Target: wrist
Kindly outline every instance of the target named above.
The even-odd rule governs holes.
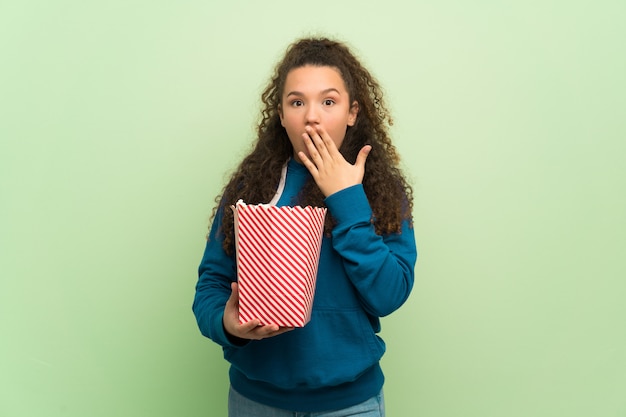
[[[223,330],[227,340],[232,344],[235,346],[240,347],[245,346],[251,340],[238,337],[229,332],[224,324],[223,325]]]

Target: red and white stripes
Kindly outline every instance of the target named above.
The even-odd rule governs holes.
[[[274,324],[291,327],[302,327],[310,320],[326,209],[322,208],[263,205],[248,205],[240,201],[234,206],[239,290],[239,320],[243,323],[255,318],[261,320],[262,324]]]

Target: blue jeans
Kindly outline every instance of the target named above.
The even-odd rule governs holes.
[[[349,416],[372,417],[385,417],[384,400],[382,389],[379,394],[360,404],[340,410],[307,413],[303,412],[293,412],[264,405],[250,400],[238,393],[231,387],[230,389],[228,403],[228,416],[231,417],[344,417]]]

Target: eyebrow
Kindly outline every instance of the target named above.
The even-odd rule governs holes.
[[[320,92],[320,95],[324,95],[330,93],[330,92],[334,92],[340,95],[342,94],[336,88],[332,87],[331,87]],[[301,92],[297,91],[292,91],[287,94],[287,97],[294,95],[297,96],[301,96],[305,95]]]

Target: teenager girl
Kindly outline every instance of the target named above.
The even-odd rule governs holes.
[[[230,363],[229,416],[292,416],[297,412],[321,416],[384,416],[383,389],[384,377],[379,363],[386,345],[377,334],[381,329],[379,317],[389,315],[403,304],[411,292],[417,255],[412,224],[412,190],[398,166],[399,158],[388,134],[390,120],[379,84],[343,43],[326,39],[301,39],[290,46],[261,97],[263,109],[253,150],[243,159],[218,198],[206,247],[200,266],[193,309],[201,332],[223,347],[225,357]],[[328,211],[321,251],[311,321],[302,328],[285,328],[255,320],[240,324],[238,318],[238,293],[232,205],[241,199],[248,204],[268,203],[277,195],[277,205],[326,207]]]

